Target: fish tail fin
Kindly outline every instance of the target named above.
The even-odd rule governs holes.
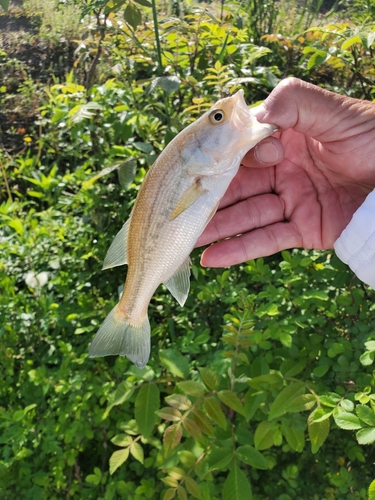
[[[150,325],[147,315],[144,322],[139,326],[134,326],[129,324],[126,317],[116,305],[108,315],[95,336],[90,348],[89,357],[100,357],[110,355],[116,355],[125,356],[133,362],[137,367],[142,368],[147,364],[150,354]]]

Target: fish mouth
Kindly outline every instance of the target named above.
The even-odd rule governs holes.
[[[254,120],[246,104],[244,97],[244,93],[242,89],[233,96],[234,104],[233,109],[233,113],[232,118],[235,126],[240,129],[244,127],[249,128],[254,124]]]
[[[234,105],[233,110],[232,117],[235,128],[240,130],[244,128],[252,129],[256,126],[263,130],[265,134],[265,136],[270,135],[278,130],[277,126],[273,124],[269,124],[261,123],[257,121],[255,116],[251,113],[245,101],[244,97],[244,93],[241,88],[233,97],[234,101]]]

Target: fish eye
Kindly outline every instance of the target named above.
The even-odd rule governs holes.
[[[225,117],[225,114],[223,110],[219,109],[215,109],[210,113],[209,118],[210,122],[214,125],[218,124],[224,121]]]

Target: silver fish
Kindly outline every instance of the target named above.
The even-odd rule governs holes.
[[[243,156],[260,141],[276,131],[277,126],[259,123],[249,110],[244,100],[242,89],[232,96],[220,100],[197,120],[179,133],[165,149],[150,169],[141,186],[130,217],[115,238],[105,258],[103,269],[128,264],[128,269],[124,290],[119,302],[108,315],[93,340],[89,353],[90,357],[113,355],[125,356],[141,368],[148,362],[150,351],[150,326],[148,318],[148,305],[157,287],[163,282],[182,307],[189,293],[190,281],[190,254],[197,240],[216,211],[220,201],[238,170]]]

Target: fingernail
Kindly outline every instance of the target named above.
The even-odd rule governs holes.
[[[279,154],[278,150],[274,144],[270,141],[266,141],[261,143],[256,146],[254,151],[254,155],[257,160],[262,163],[276,163],[279,158]]]
[[[259,105],[250,109],[251,113],[259,120],[262,120],[266,114],[266,109],[263,103]]]

